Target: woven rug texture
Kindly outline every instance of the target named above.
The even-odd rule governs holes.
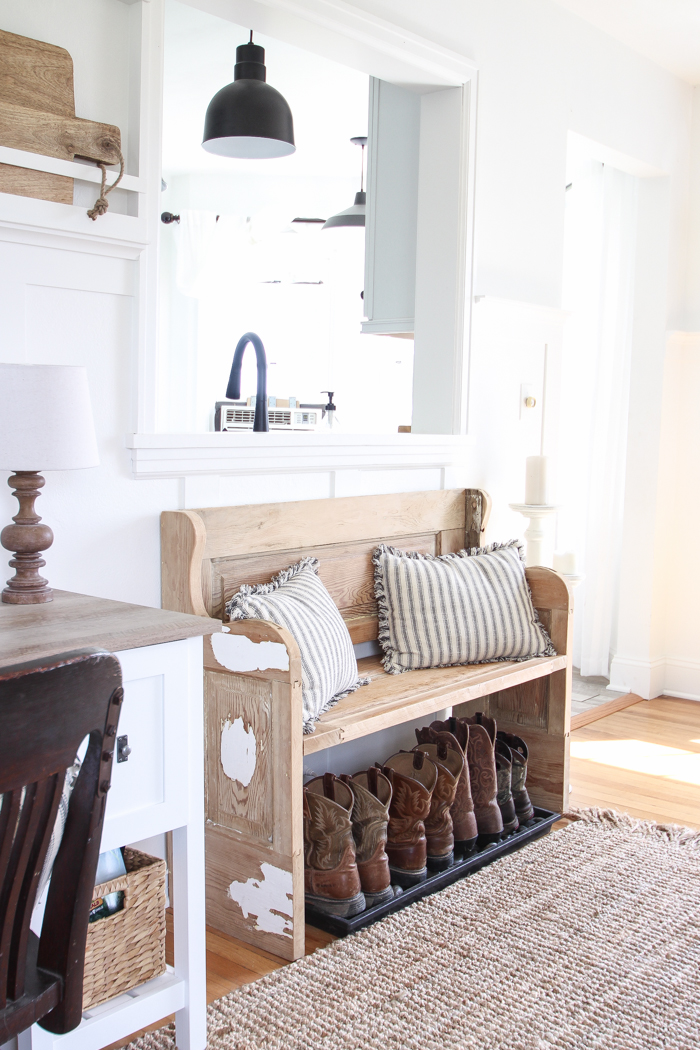
[[[211,1004],[208,1010],[208,1050],[555,1050],[697,1050],[700,1046],[700,832],[643,822],[608,811],[586,810],[570,825],[345,940],[340,940]],[[174,1050],[173,1025],[133,1041],[128,1050]]]

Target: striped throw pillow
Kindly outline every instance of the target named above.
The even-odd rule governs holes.
[[[373,555],[379,622],[379,640],[384,652],[383,664],[387,673],[398,674],[412,669],[484,663],[506,660],[525,660],[531,657],[557,655],[533,607],[527,582],[521,543],[515,540],[507,543],[440,556],[402,551],[386,545],[378,546]]]
[[[318,575],[319,561],[314,558],[306,558],[275,576],[269,584],[253,586],[245,585],[225,604],[229,620],[258,619],[273,622],[288,629],[298,644],[301,656],[304,733],[311,733],[319,716],[339,700],[366,682],[359,678],[357,663],[348,629],[330,595]]]

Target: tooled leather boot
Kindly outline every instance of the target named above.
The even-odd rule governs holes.
[[[344,775],[339,778],[350,787],[354,796],[354,804],[351,816],[353,835],[356,847],[356,860],[362,888],[368,908],[385,902],[394,896],[386,851],[387,829],[392,790],[389,780],[375,767],[371,767],[365,772],[357,772],[351,777]]]
[[[464,720],[452,717],[444,721],[433,721],[430,726],[415,730],[418,742],[436,742],[441,737],[449,738],[451,745],[459,748],[463,756],[463,768],[460,776],[454,801],[450,809],[453,825],[455,844],[455,859],[462,859],[473,853],[477,846],[478,832],[471,790],[467,751],[469,727]]]
[[[441,734],[436,742],[418,743],[413,750],[425,752],[436,765],[438,772],[437,782],[432,794],[430,812],[425,822],[427,846],[427,865],[429,870],[440,871],[447,869],[454,863],[454,839],[453,824],[450,808],[453,804],[464,763],[464,757],[456,742],[454,747],[449,746],[449,734]]]
[[[350,816],[354,803],[353,791],[329,772],[310,781],[304,789],[305,899],[310,906],[327,914],[348,917],[364,911],[366,906],[356,862],[356,853]]]
[[[534,810],[526,788],[528,753],[528,747],[524,740],[519,736],[498,730],[497,739],[503,741],[511,749],[512,761],[512,792],[516,813],[521,824],[525,823],[534,818]]]
[[[392,882],[404,888],[424,881],[427,876],[427,845],[424,822],[429,813],[432,793],[437,781],[438,773],[437,768],[423,752],[401,752],[390,757],[380,768],[392,785],[392,798],[390,808],[386,851],[388,856]]]
[[[519,828],[519,822],[516,812],[512,792],[512,753],[510,749],[502,740],[497,738],[495,745],[495,756],[497,775],[497,800],[503,821],[504,835],[513,834]]]
[[[469,735],[467,756],[480,845],[497,842],[501,839],[503,831],[503,822],[497,799],[497,776],[494,749],[496,734],[496,722],[480,712],[471,717],[464,718],[469,727]]]

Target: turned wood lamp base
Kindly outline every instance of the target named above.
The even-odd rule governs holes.
[[[40,553],[51,547],[53,540],[53,532],[35,512],[34,503],[45,483],[45,478],[35,471],[16,471],[8,478],[8,482],[19,502],[19,513],[12,519],[15,525],[7,525],[0,535],[2,546],[14,555],[9,564],[15,571],[15,575],[7,582],[7,586],[2,592],[2,603],[25,605],[45,603],[53,600],[53,592],[46,579],[39,574],[39,570],[46,564]]]

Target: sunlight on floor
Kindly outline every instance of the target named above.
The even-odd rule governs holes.
[[[571,743],[571,757],[631,771],[670,779],[694,785],[700,785],[700,753],[634,739],[623,740],[585,741]],[[692,743],[700,743],[694,739]]]

